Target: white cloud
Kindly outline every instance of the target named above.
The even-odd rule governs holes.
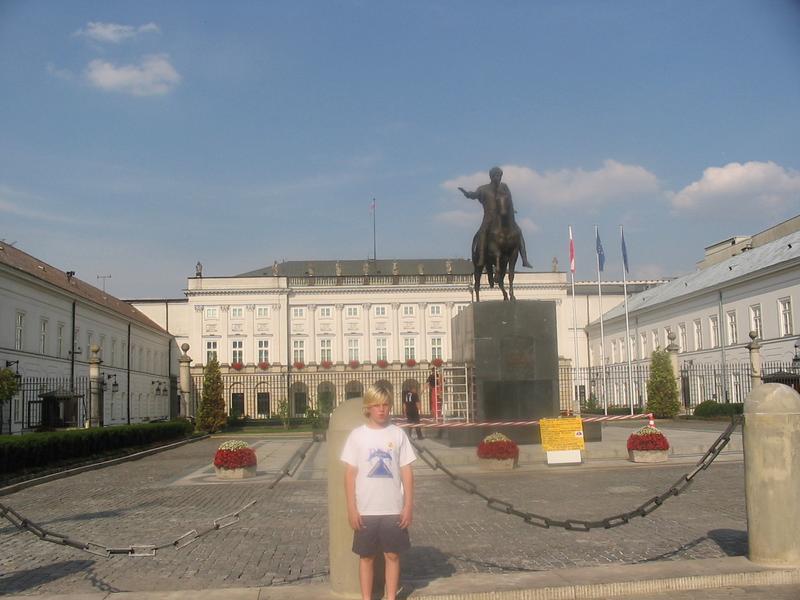
[[[90,22],[84,27],[73,34],[80,37],[85,37],[94,41],[105,43],[119,43],[126,40],[131,39],[145,33],[157,33],[161,31],[155,23],[150,23],[137,27],[112,23],[94,22]]]
[[[793,203],[797,204],[800,199],[800,173],[780,166],[773,162],[762,162],[752,161],[743,164],[737,163],[730,163],[722,167],[710,167],[704,170],[702,178],[690,184],[672,196],[671,201],[674,210],[678,212],[688,212],[724,209],[728,211],[741,207],[751,211],[755,209],[769,210],[780,209]]]
[[[166,55],[150,55],[144,57],[139,65],[128,65],[116,66],[106,61],[98,59],[92,60],[87,67],[86,76],[91,84],[103,90],[127,93],[138,96],[160,95],[170,92],[181,80],[181,75],[173,68]]]
[[[531,168],[514,165],[502,166],[504,173],[503,181],[509,185],[516,205],[527,203],[540,207],[571,206],[597,206],[613,202],[629,201],[647,196],[660,195],[662,191],[657,177],[642,166],[628,165],[609,159],[604,162],[602,167],[593,171],[587,171],[583,169],[567,169],[539,172]],[[488,173],[482,172],[453,178],[441,184],[443,188],[454,190],[460,187],[472,189],[489,181]]]

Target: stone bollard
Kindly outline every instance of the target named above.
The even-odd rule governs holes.
[[[745,463],[745,486],[749,549],[749,559],[756,563],[777,566],[800,566],[800,465],[800,394],[784,384],[763,384],[756,387],[745,401],[744,451]]]
[[[343,598],[361,598],[358,569],[359,559],[352,551],[353,531],[348,522],[344,481],[345,465],[339,460],[346,438],[353,429],[365,423],[362,408],[362,398],[348,400],[339,405],[331,415],[327,437],[328,467],[328,499],[330,579],[332,591]]]
[[[194,417],[194,408],[191,404],[191,386],[190,365],[192,360],[187,353],[190,348],[188,342],[181,345],[182,354],[178,357],[179,365],[179,376],[181,400],[180,409],[183,418]]]

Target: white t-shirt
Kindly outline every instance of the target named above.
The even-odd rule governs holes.
[[[364,424],[353,430],[347,438],[340,458],[344,462],[357,468],[355,488],[357,509],[361,515],[392,515],[401,513],[403,506],[403,491],[399,468],[416,461],[416,456],[405,432],[397,426],[391,424],[385,427],[373,429]]]

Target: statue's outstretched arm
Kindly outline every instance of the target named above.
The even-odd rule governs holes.
[[[470,199],[478,199],[479,197],[478,193],[476,192],[470,192],[466,190],[463,188],[459,187],[458,189],[462,192],[464,196]]]

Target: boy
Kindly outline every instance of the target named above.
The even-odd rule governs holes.
[[[359,575],[362,600],[371,600],[375,556],[381,551],[385,559],[386,600],[395,600],[399,584],[400,566],[399,553],[410,548],[408,529],[412,522],[413,490],[414,483],[411,463],[417,458],[403,429],[389,423],[392,401],[391,394],[382,387],[370,386],[363,396],[363,411],[368,422],[350,432],[341,455],[341,460],[346,463],[345,486],[349,524],[354,530],[353,551],[360,556]]]

